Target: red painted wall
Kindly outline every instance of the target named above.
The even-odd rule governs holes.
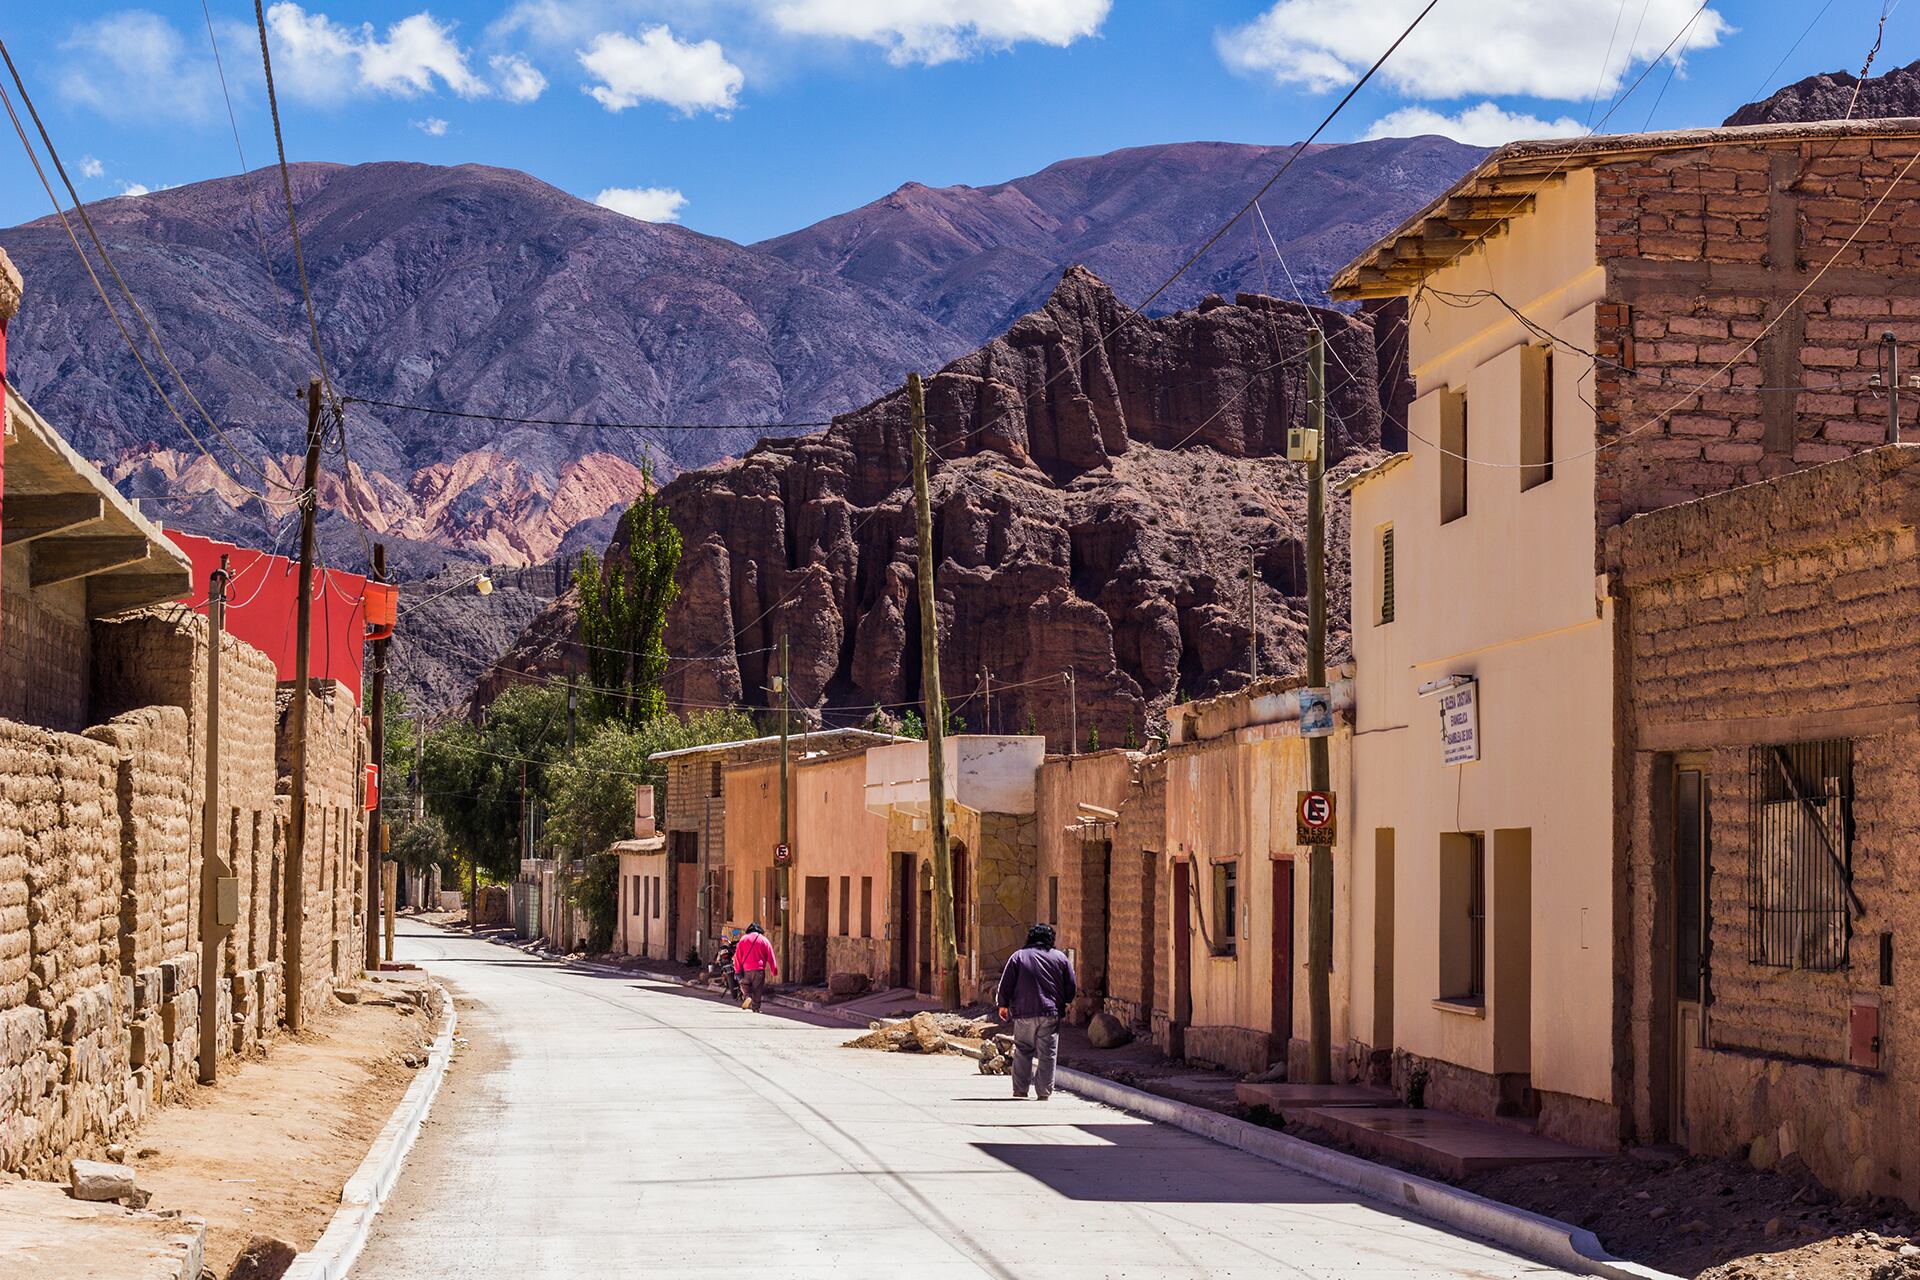
[[[226,630],[274,659],[281,682],[293,680],[298,594],[298,564],[289,558],[171,530],[166,535],[193,563],[194,591],[181,602],[204,614],[209,580],[224,553],[229,557],[232,575],[227,592]],[[360,705],[365,626],[362,600],[366,579],[363,575],[317,568],[314,575],[309,674],[313,679],[332,679],[351,691],[356,705]]]

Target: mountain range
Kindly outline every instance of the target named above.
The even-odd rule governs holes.
[[[639,222],[507,169],[398,163],[293,165],[292,185],[319,335],[336,391],[346,397],[346,455],[327,459],[322,544],[332,562],[357,567],[365,553],[347,517],[356,513],[389,547],[403,574],[430,574],[457,560],[531,565],[605,540],[648,465],[663,478],[740,453],[769,430],[576,429],[382,408],[354,398],[509,417],[601,422],[822,423],[978,346],[1045,302],[1067,265],[1086,263],[1124,299],[1140,299],[1281,164],[1291,148],[1185,142],[1068,161],[997,186],[929,188],[913,182],[864,207],[757,245],[740,245],[679,226]],[[305,420],[293,393],[317,371],[277,173],[267,170],[89,205],[91,220],[222,440],[155,363],[177,407],[220,465],[198,450],[147,383],[54,218],[0,231],[29,286],[9,341],[13,382],[123,487],[176,527],[268,544],[285,539]],[[1263,204],[1265,227],[1245,219],[1148,309],[1159,314],[1238,288],[1317,301],[1332,270],[1469,166],[1481,151],[1428,136],[1310,148]],[[264,480],[240,458],[269,459]],[[1283,258],[1259,250],[1268,228]]]

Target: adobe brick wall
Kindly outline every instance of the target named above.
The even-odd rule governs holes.
[[[333,682],[315,682],[308,704],[307,809],[308,827],[303,866],[304,914],[301,993],[285,993],[284,1000],[299,998],[304,1015],[309,1018],[326,1006],[339,979],[359,971],[364,952],[362,925],[364,902],[365,811],[361,808],[361,772],[368,751],[361,715],[350,694]],[[288,721],[292,687],[283,685],[277,694],[281,710],[278,743],[283,770],[292,757],[293,740]],[[291,794],[278,796],[280,856],[284,867],[286,834],[291,824]]]
[[[1662,1137],[1669,1098],[1660,1066],[1672,1052],[1667,886],[1673,873],[1661,808],[1670,751],[1700,750],[1710,778],[1711,981],[1708,1046],[1689,1050],[1689,1142],[1716,1155],[1750,1152],[1762,1164],[1797,1153],[1820,1180],[1841,1193],[1893,1195],[1920,1204],[1920,1155],[1905,1138],[1920,1100],[1920,1063],[1913,1038],[1920,1023],[1920,992],[1899,952],[1920,935],[1920,720],[1920,448],[1890,446],[1633,520],[1607,537],[1608,562],[1619,575],[1629,621],[1632,731],[1638,749],[1629,778],[1630,979],[1631,1107],[1636,1138]],[[1851,965],[1829,973],[1748,963],[1748,748],[1828,737],[1853,741],[1853,884],[1865,911],[1852,920]],[[1879,1005],[1884,1049],[1879,1072],[1849,1066],[1849,1010],[1857,1000]],[[1876,956],[1884,932],[1895,938],[1894,983],[1881,987]]]
[[[1602,530],[1632,516],[1870,448],[1885,440],[1886,402],[1867,393],[1881,332],[1891,329],[1910,352],[1920,340],[1920,180],[1903,182],[1874,210],[1919,143],[1911,140],[1857,138],[1714,147],[1623,160],[1596,168],[1597,252],[1607,271],[1606,297],[1596,315],[1595,401],[1603,447],[1598,459],[1597,494]],[[1694,398],[1685,393],[1705,379],[1709,388]],[[1786,305],[1811,284],[1801,305]]]
[[[30,545],[18,545],[3,552],[0,582],[0,717],[74,733],[87,725],[90,634],[86,618],[84,580],[30,590]]]

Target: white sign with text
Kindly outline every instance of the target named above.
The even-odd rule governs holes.
[[[1481,757],[1478,734],[1477,681],[1468,681],[1441,692],[1440,701],[1443,767],[1475,762]]]

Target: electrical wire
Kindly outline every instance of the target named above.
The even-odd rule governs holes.
[[[642,422],[596,422],[583,420],[529,417],[461,410],[347,395],[342,398],[343,403],[510,425],[526,425],[589,429],[652,431],[791,430],[824,428],[833,425],[833,419],[755,423],[698,422],[686,423]]]
[[[270,285],[277,289],[278,281],[273,272],[271,258],[259,213],[259,203],[250,168],[246,160],[228,83],[224,73],[224,63],[211,14],[208,0],[201,0],[203,16],[240,166],[239,173],[246,191],[249,217],[259,250],[264,271]],[[285,331],[283,314],[281,320],[283,335]]]

